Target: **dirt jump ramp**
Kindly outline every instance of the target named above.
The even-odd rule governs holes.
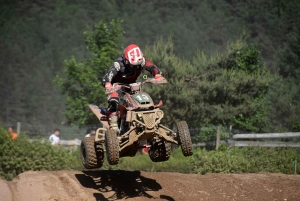
[[[184,201],[195,200],[207,200],[214,201],[233,200],[244,201],[249,200],[268,201],[272,200],[293,201],[300,201],[300,175],[268,174],[208,174],[204,175],[171,173],[164,172],[156,173],[152,173],[136,171],[108,170],[100,170],[98,171],[41,171],[37,172],[31,171],[23,173],[16,177],[13,181],[8,181],[0,180],[0,201],[58,201],[123,200],[170,200],[180,200]]]

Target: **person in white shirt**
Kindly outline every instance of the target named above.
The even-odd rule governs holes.
[[[54,132],[49,138],[50,143],[51,141],[51,145],[59,145],[60,144],[60,140],[59,136],[60,134],[60,130],[56,128],[55,127]]]
[[[96,129],[92,128],[88,130],[88,132],[85,137],[90,137],[95,136],[96,132]]]

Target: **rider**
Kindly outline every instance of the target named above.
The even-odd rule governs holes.
[[[103,76],[102,84],[105,88],[107,92],[112,90],[113,88],[112,84],[117,83],[122,83],[126,84],[135,83],[142,70],[147,70],[153,75],[155,79],[165,79],[162,77],[162,73],[157,67],[157,66],[152,63],[144,57],[142,52],[138,46],[133,43],[125,48],[123,55],[118,58],[110,67],[104,77]],[[118,128],[118,114],[117,116],[118,109],[119,97],[117,92],[114,92],[108,95],[108,110],[110,114],[109,117],[109,124],[111,128]]]

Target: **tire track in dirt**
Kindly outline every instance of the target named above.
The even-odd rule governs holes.
[[[154,200],[180,200],[184,201],[195,200],[209,200],[213,201],[228,200],[233,200],[244,201],[253,200],[300,201],[300,175],[268,174],[270,173],[254,174],[211,174],[203,175],[174,173],[162,172],[154,173],[135,171],[111,170],[99,170],[97,171],[43,171],[37,172],[31,171],[20,174],[14,180],[9,182],[0,179],[0,201],[62,201],[109,200]]]

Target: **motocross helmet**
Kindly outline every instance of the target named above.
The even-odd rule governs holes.
[[[143,53],[142,52],[138,46],[134,44],[131,44],[125,48],[123,56],[124,56],[125,60],[126,63],[132,65],[130,66],[134,66],[141,65],[144,61]]]

